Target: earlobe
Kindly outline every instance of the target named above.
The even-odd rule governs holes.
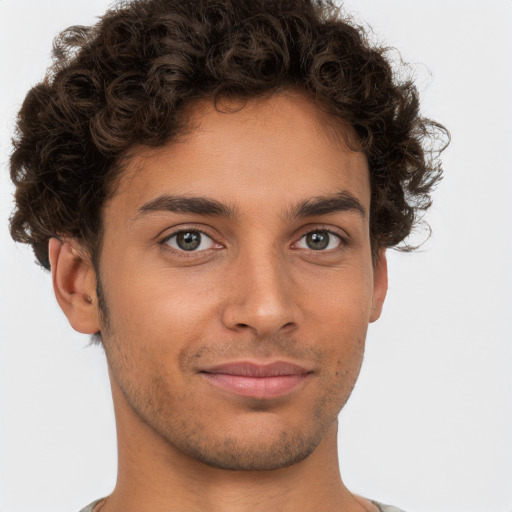
[[[76,241],[71,239],[59,240],[53,237],[49,242],[49,253],[54,291],[58,303],[73,328],[79,332],[87,334],[94,334],[100,330],[96,291],[96,277],[94,269],[89,259]]]
[[[381,314],[388,287],[388,279],[387,262],[385,250],[384,248],[379,252],[379,256],[377,260],[374,264],[374,291],[372,301],[372,307],[370,313],[370,322],[374,322],[379,319]]]

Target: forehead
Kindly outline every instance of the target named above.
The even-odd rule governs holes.
[[[111,205],[132,211],[145,202],[164,193],[213,197],[227,204],[240,203],[242,210],[253,207],[266,211],[270,208],[284,210],[288,204],[315,196],[335,193],[340,190],[348,190],[369,209],[370,191],[367,161],[364,153],[350,150],[346,141],[355,138],[350,128],[339,122],[334,123],[332,118],[300,93],[281,93],[270,97],[253,99],[243,102],[226,100],[215,106],[212,101],[203,100],[196,103],[186,112],[189,129],[186,135],[160,148],[138,147],[127,160]]]

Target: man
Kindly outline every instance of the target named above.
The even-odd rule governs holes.
[[[11,226],[14,239],[31,244],[40,263],[51,270],[56,297],[72,327],[103,344],[109,367],[118,433],[119,465],[117,485],[111,495],[88,506],[84,511],[239,511],[252,510],[391,511],[396,509],[353,495],[341,481],[337,456],[337,417],[355,383],[362,361],[367,325],[379,318],[387,290],[386,249],[402,242],[410,232],[418,213],[430,206],[429,193],[441,175],[438,167],[424,156],[423,146],[435,125],[419,116],[417,94],[411,82],[397,83],[382,50],[370,47],[361,32],[341,19],[329,4],[300,1],[183,1],[150,0],[129,2],[107,13],[95,28],[74,27],[65,32],[56,48],[57,62],[45,80],[30,91],[20,112],[11,168],[17,203]]]

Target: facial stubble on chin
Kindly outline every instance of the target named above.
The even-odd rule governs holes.
[[[341,404],[335,402],[335,397],[321,397],[315,405],[308,428],[281,429],[269,438],[267,429],[262,429],[261,417],[268,419],[269,428],[278,413],[274,411],[275,407],[271,400],[246,399],[243,414],[251,414],[260,416],[255,422],[260,430],[232,435],[225,432],[212,432],[210,422],[215,422],[216,418],[199,419],[193,410],[189,411],[187,422],[172,417],[172,411],[165,415],[161,413],[169,409],[169,402],[185,404],[189,401],[187,395],[173,400],[166,400],[168,383],[155,380],[152,385],[153,391],[151,400],[145,400],[148,392],[140,389],[141,394],[125,392],[131,407],[142,421],[156,432],[168,443],[182,454],[213,468],[236,471],[264,471],[280,469],[299,463],[311,455],[324,438],[330,427],[337,423],[337,416],[346,400]],[[145,407],[146,403],[153,403],[151,408]]]
[[[122,362],[118,360],[130,361],[126,357],[115,358],[105,344],[120,344],[113,328],[108,305],[100,277],[97,272],[97,298],[103,332],[93,335],[93,341],[102,343],[109,357],[109,365],[114,371],[125,400],[139,419],[162,439],[180,453],[213,468],[236,471],[264,471],[280,469],[299,463],[313,453],[325,436],[330,427],[337,423],[338,414],[350,396],[359,372],[364,349],[364,339],[356,341],[360,351],[359,364],[351,371],[338,369],[333,375],[320,377],[323,381],[321,387],[331,390],[318,398],[310,416],[310,423],[306,429],[283,429],[269,439],[265,432],[252,432],[252,439],[248,440],[251,436],[212,433],[210,427],[215,418],[201,420],[196,411],[190,410],[185,414],[174,414],[174,404],[179,404],[183,410],[190,402],[186,392],[183,396],[172,395],[169,383],[173,377],[165,373],[153,375],[141,385],[137,386],[130,378],[122,379],[122,373],[128,375],[138,368],[122,368]],[[180,356],[179,367],[184,372],[204,357],[221,360],[244,358],[249,354],[263,358],[284,357],[300,360],[308,359],[316,362],[320,368],[328,355],[316,346],[300,344],[291,336],[276,336],[264,343],[260,340],[247,339],[231,347],[213,343],[204,345],[191,354],[185,350]],[[270,423],[275,419],[275,400],[244,399],[245,413],[268,417]]]

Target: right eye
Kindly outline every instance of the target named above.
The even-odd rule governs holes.
[[[166,244],[176,251],[197,252],[214,248],[216,244],[213,239],[204,233],[198,230],[182,230],[174,233],[165,239],[162,243]]]

